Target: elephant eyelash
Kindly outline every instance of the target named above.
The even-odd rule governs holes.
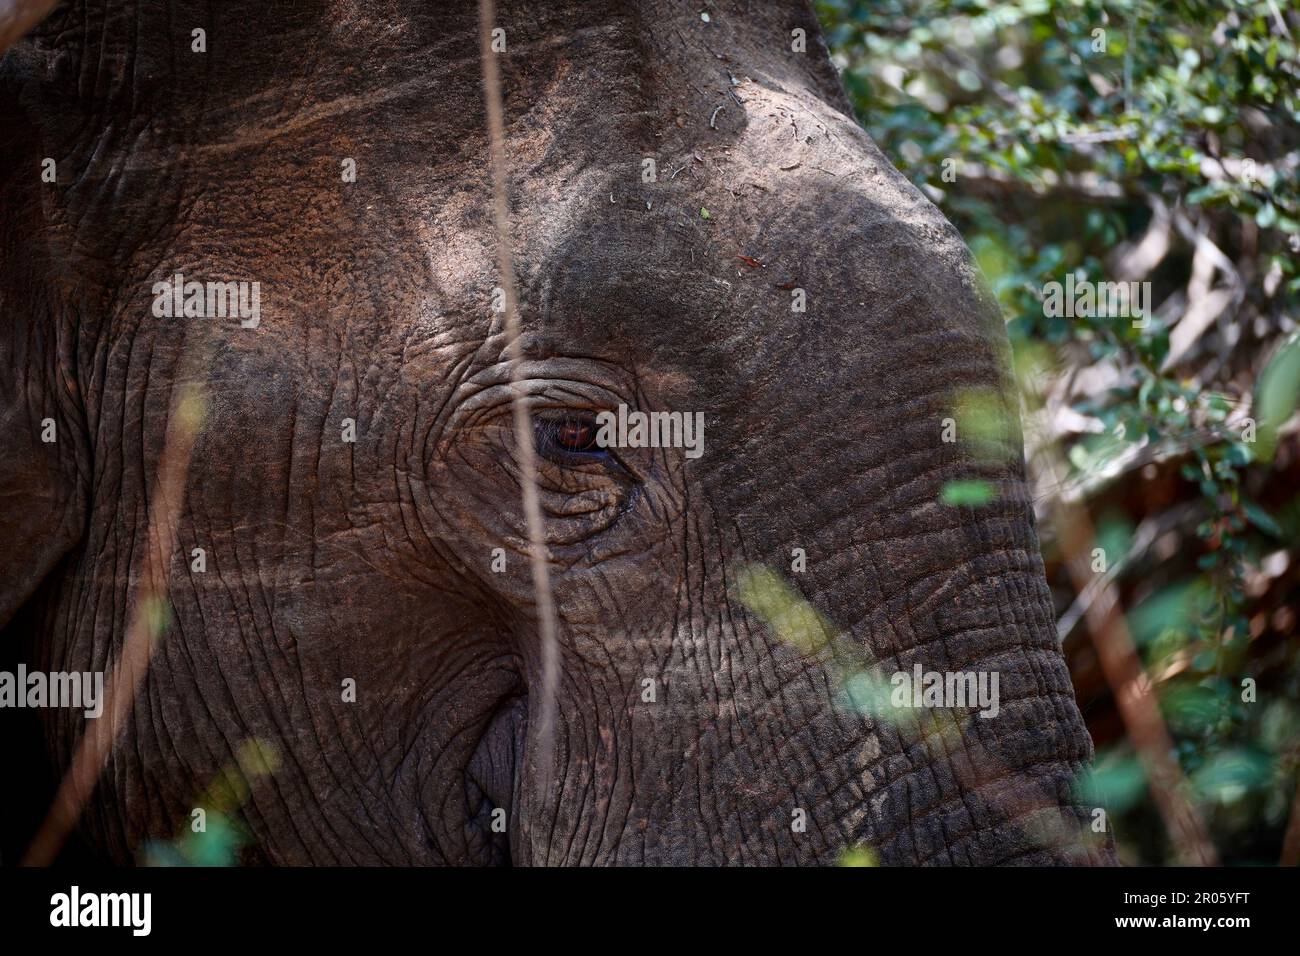
[[[537,424],[539,447],[543,442],[570,454],[590,454],[603,453],[607,450],[596,444],[599,429],[594,417],[586,414],[571,414],[540,419]]]

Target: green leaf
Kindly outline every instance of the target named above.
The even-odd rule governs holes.
[[[1258,411],[1257,454],[1261,461],[1270,462],[1276,451],[1278,429],[1294,412],[1300,399],[1300,335],[1293,335],[1272,358],[1260,377],[1256,392],[1255,407]]]
[[[1244,498],[1241,503],[1243,511],[1252,524],[1261,530],[1275,538],[1280,539],[1284,538],[1284,533],[1271,515],[1259,505]]]
[[[1221,804],[1234,803],[1252,791],[1263,790],[1271,779],[1273,771],[1273,760],[1266,754],[1242,748],[1213,754],[1200,769],[1191,775],[1191,781],[1195,789],[1204,797]]]
[[[1103,806],[1111,813],[1121,813],[1135,806],[1144,796],[1146,789],[1145,775],[1139,761],[1132,755],[1119,756],[1114,751],[1099,758],[1093,768],[1086,770],[1076,783],[1075,790],[1079,800],[1090,806]]]

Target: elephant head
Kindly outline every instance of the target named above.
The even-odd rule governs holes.
[[[193,3],[61,4],[3,60],[3,413],[3,644],[32,670],[111,672],[143,599],[142,561],[152,560],[166,597],[150,663],[78,829],[94,853],[122,862],[175,835],[252,742],[277,758],[238,797],[250,863],[762,864],[832,862],[856,846],[891,864],[1109,861],[1073,788],[1092,751],[1059,650],[1014,426],[988,448],[944,427],[965,395],[981,394],[1014,420],[1005,333],[958,234],[855,125],[810,10],[801,4],[626,2],[510,2],[496,10],[520,336],[519,387],[530,414],[560,658],[553,748],[539,740],[543,655],[528,549],[492,208],[476,7],[409,0]],[[916,673],[992,679],[988,706],[901,707],[897,689]],[[42,760],[58,775],[87,723],[75,709],[41,711]],[[175,488],[159,476],[169,433],[202,413]],[[596,438],[603,424],[652,415],[663,441]],[[977,478],[993,492],[982,504],[950,502],[944,487]],[[174,506],[166,534],[156,534],[158,499]]]

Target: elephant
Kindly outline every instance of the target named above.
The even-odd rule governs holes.
[[[239,836],[233,861],[247,865],[820,865],[863,859],[884,865],[1111,864],[1114,852],[1079,784],[1093,753],[1058,643],[1026,476],[1009,347],[998,307],[961,237],[934,204],[889,163],[855,119],[809,3],[509,0],[495,8],[489,51],[500,69],[509,232],[496,232],[477,5],[435,2],[111,0],[51,5],[9,1],[3,67],[3,274],[0,645],[9,670],[104,673],[126,703],[66,854],[128,865],[183,842],[200,810],[223,812]],[[24,809],[5,837],[6,861],[21,853],[93,720],[72,707],[4,711],[25,756]],[[639,414],[700,423],[689,449],[662,418],[664,441],[594,440],[599,416]],[[558,670],[545,689],[544,596],[535,584],[523,493],[536,488]],[[989,396],[1010,425],[991,455],[953,412],[966,394]],[[498,242],[512,250],[520,355],[511,361]],[[119,665],[134,620],[155,622],[137,685]],[[993,706],[952,704],[952,675],[992,676]],[[911,674],[940,681],[916,710],[897,694]],[[949,501],[944,488],[976,480],[994,492],[985,502]],[[525,469],[514,407],[523,408],[536,462]],[[192,423],[179,469],[166,449]],[[541,739],[548,693],[555,720]]]

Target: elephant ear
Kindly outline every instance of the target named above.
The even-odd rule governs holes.
[[[40,190],[58,188],[43,182],[37,131],[9,97],[0,97],[0,127],[12,133],[0,147],[0,320],[0,628],[4,628],[60,560],[83,536],[89,456],[83,404],[76,382],[76,328],[68,319],[68,310],[57,305],[57,271],[47,250]],[[16,4],[0,1],[6,12]],[[11,20],[1,20],[6,30]]]
[[[42,20],[56,5],[57,0],[0,0],[0,54]]]

